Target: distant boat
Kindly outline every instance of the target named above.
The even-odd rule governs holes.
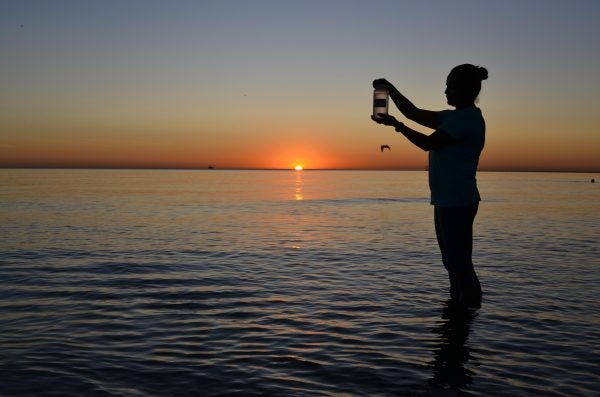
[[[211,164],[210,166],[209,164],[208,169],[214,169],[214,168]]]

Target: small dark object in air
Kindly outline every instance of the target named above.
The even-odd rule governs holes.
[[[391,151],[391,149],[389,145],[381,145],[381,148],[380,149],[382,153],[386,148]]]

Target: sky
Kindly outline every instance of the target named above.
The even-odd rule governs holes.
[[[485,66],[490,71],[478,101],[487,123],[486,144],[479,163],[482,170],[539,170],[600,172],[600,2],[595,0],[412,1],[354,0],[265,0],[161,1],[145,0],[65,1],[0,0],[0,167],[50,167],[291,168],[300,164],[306,169],[425,169],[428,155],[392,130],[372,122],[372,80],[384,76],[421,109],[448,110],[444,94],[446,75],[457,64],[468,63]],[[406,120],[393,106],[390,113],[423,133],[433,132]],[[391,146],[391,151],[380,152],[382,143]]]

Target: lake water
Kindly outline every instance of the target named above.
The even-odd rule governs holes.
[[[524,173],[480,173],[478,179],[483,198],[476,221],[474,260],[485,293],[481,310],[461,317],[447,310],[448,283],[436,243],[425,172],[349,171],[260,171],[0,170],[0,396],[256,396],[470,396],[579,396],[600,395],[600,183],[589,183],[594,174]]]

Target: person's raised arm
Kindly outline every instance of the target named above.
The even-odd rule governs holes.
[[[438,125],[438,121],[437,112],[418,108],[394,87],[390,82],[385,79],[378,79],[373,82],[373,86],[376,87],[383,86],[387,88],[391,98],[398,109],[404,116],[413,121],[424,126],[432,129],[436,129]]]

